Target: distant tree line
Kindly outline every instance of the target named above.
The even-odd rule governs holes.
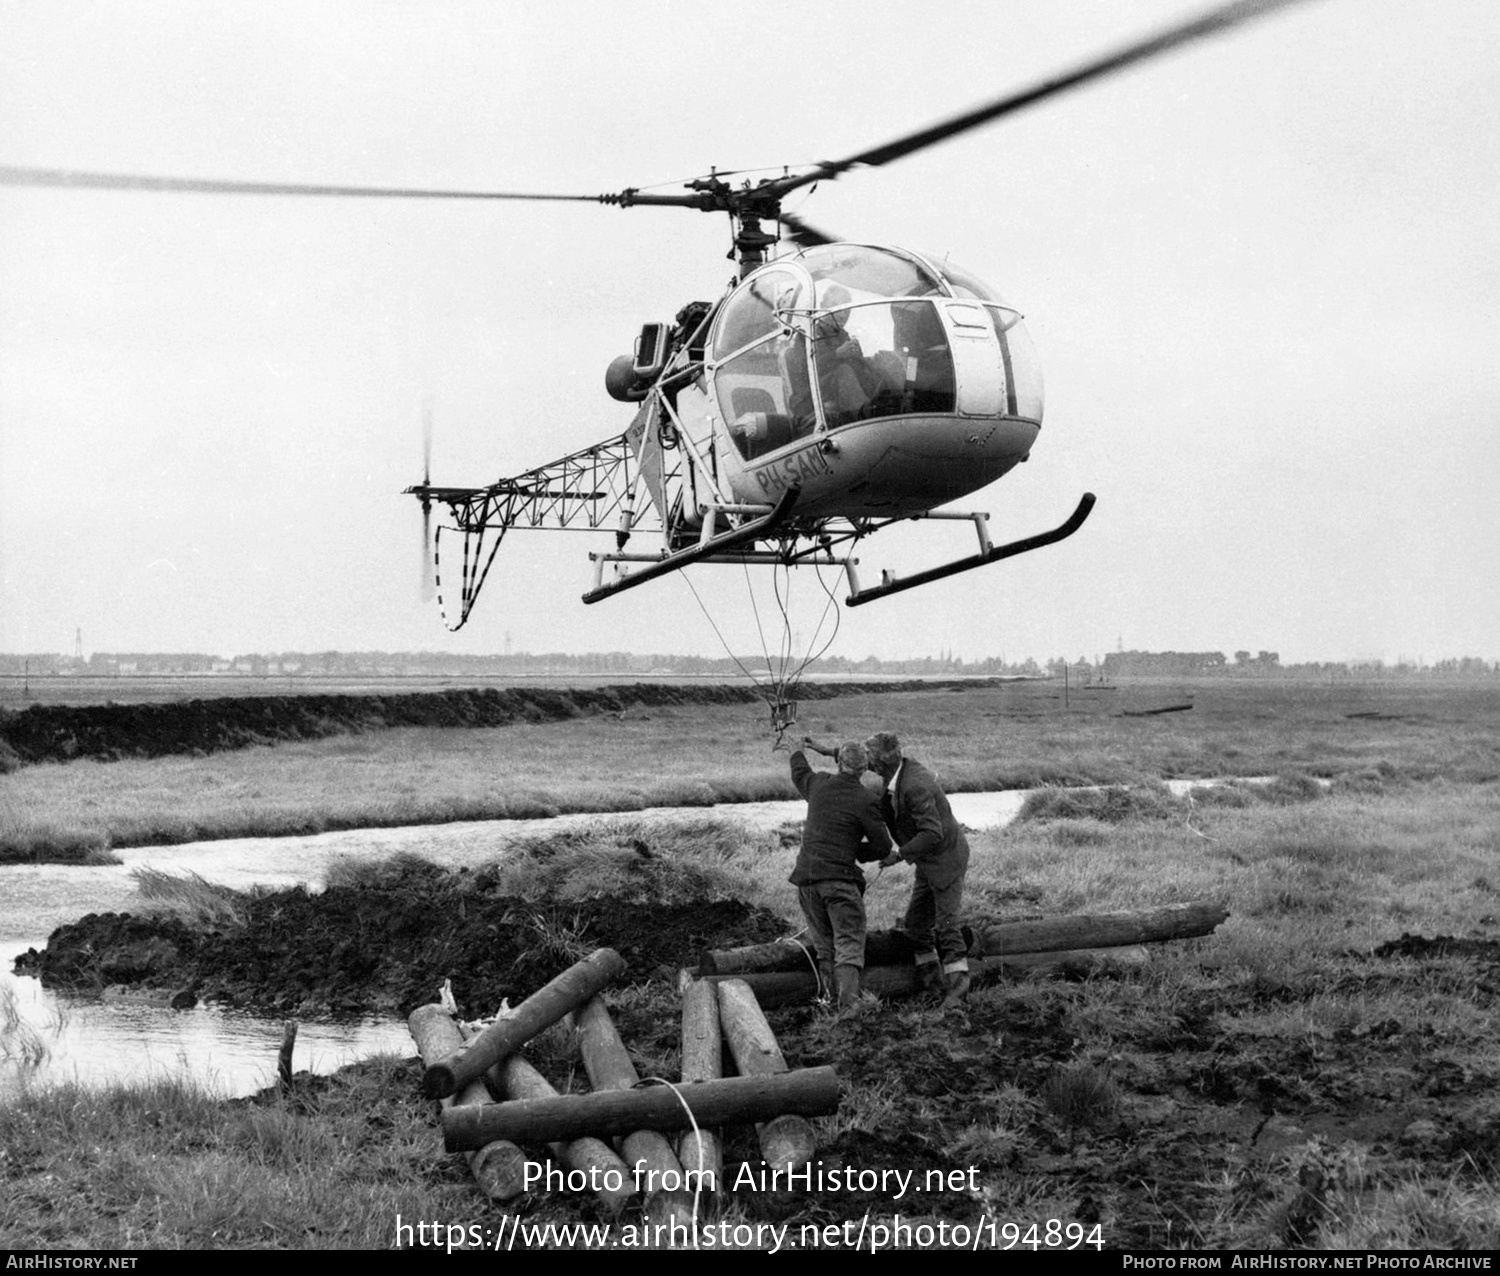
[[[216,676],[303,678],[409,677],[678,676],[732,679],[764,671],[764,657],[745,655],[740,658],[618,652],[592,653],[519,653],[476,655],[430,652],[327,652],[252,653],[225,657],[200,653],[97,652],[85,659],[54,653],[0,654],[0,675],[129,677]],[[1486,678],[1500,676],[1500,662],[1467,657],[1432,662],[1363,660],[1282,665],[1277,652],[1240,650],[1228,658],[1223,652],[1121,651],[1095,657],[1007,660],[1003,655],[968,661],[951,653],[912,659],[825,657],[808,665],[810,675],[859,677],[902,676],[1070,676],[1082,683],[1140,676],[1204,677]]]

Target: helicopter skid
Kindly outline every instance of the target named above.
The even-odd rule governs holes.
[[[853,607],[943,578],[1053,544],[1070,536],[1080,528],[1093,508],[1096,498],[1093,493],[1085,493],[1072,514],[1065,522],[1054,529],[1000,546],[990,546],[983,521],[986,516],[976,515],[974,519],[981,546],[980,553],[901,578],[886,572],[880,585],[860,590],[851,571],[850,578],[853,591],[845,600],[847,606]]]

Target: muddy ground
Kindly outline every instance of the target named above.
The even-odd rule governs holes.
[[[1372,988],[1451,986],[1454,998],[1488,1006],[1500,991],[1500,944],[1408,935],[1371,953],[1350,955],[1342,987],[1306,989],[1216,971],[1212,940],[1184,941],[1200,960],[1197,980],[1165,986],[1146,972],[1084,982],[1034,976],[977,990],[960,1012],[917,1001],[885,1003],[839,1019],[812,1005],[769,1012],[790,1067],[834,1064],[846,1084],[840,1114],[821,1123],[824,1168],[961,1172],[962,1187],[894,1200],[890,1189],[737,1193],[729,1209],[749,1223],[834,1223],[861,1217],[1097,1225],[1104,1246],[1118,1248],[1337,1246],[1353,1207],[1412,1184],[1449,1181],[1457,1166],[1482,1186],[1500,1169],[1500,1060],[1486,1067],[1450,1048],[1441,1028],[1388,1020],[1326,1033],[1227,1033],[1226,1017],[1280,1016],[1331,992],[1355,999]],[[495,870],[453,872],[400,860],[315,896],[299,889],[238,898],[238,919],[206,928],[163,917],[92,916],[62,928],[21,966],[53,985],[87,989],[115,983],[169,990],[281,1015],[319,1010],[408,1013],[450,978],[464,1015],[482,1016],[508,997],[513,1005],[594,947],[613,946],[630,962],[626,985],[608,994],[617,1024],[643,1075],[675,1076],[680,1027],[674,974],[706,948],[765,941],[788,933],[782,919],[734,898],[713,875],[684,872],[637,840],[589,850],[591,871],[550,863],[547,846],[534,847],[526,881]],[[549,1195],[517,1202],[537,1220],[594,1220],[599,1206],[588,1196]],[[1428,1210],[1412,1242],[1435,1249],[1476,1243],[1446,1216]],[[581,1085],[566,1040],[552,1040],[533,1058],[560,1088]],[[751,1130],[727,1132],[728,1175],[760,1161]],[[462,1160],[450,1156],[441,1173],[463,1178]],[[421,1104],[414,1085],[392,1101]]]

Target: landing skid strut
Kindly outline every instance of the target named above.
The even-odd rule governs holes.
[[[902,578],[897,578],[891,573],[885,573],[881,584],[867,589],[859,589],[853,570],[848,572],[852,591],[846,599],[846,605],[853,607],[946,577],[1052,544],[1070,536],[1079,529],[1088,516],[1096,500],[1094,493],[1085,493],[1072,514],[1065,522],[1054,529],[1000,546],[990,545],[986,526],[987,514],[972,515],[980,543],[980,553]]]

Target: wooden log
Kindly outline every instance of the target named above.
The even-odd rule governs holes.
[[[556,1161],[584,1175],[588,1185],[611,1214],[619,1214],[638,1197],[633,1172],[609,1145],[594,1136],[584,1136],[572,1140],[551,1142],[549,1146]],[[544,1076],[519,1054],[511,1054],[490,1070],[488,1076],[497,1093],[512,1101],[558,1097],[558,1092]]]
[[[455,1093],[484,1074],[501,1059],[562,1018],[621,975],[626,968],[625,960],[612,950],[602,948],[575,964],[524,1001],[511,1015],[499,1020],[447,1057],[425,1068],[422,1091],[430,1098],[441,1098]]]
[[[1114,967],[1133,968],[1149,960],[1145,947],[1124,946],[1094,949],[1057,951],[968,958],[971,976],[977,985],[994,979],[1004,973],[1020,974],[1040,970],[1053,970],[1071,973]],[[742,980],[753,992],[760,1006],[769,1009],[809,1003],[817,998],[817,984],[813,975],[784,972],[772,972],[727,976],[704,976],[706,982],[724,983],[734,979]],[[916,995],[923,991],[914,965],[865,968],[861,988],[884,1000],[893,1000]]]
[[[814,964],[810,951],[800,940],[788,939],[772,943],[721,950],[707,950],[700,954],[698,971],[700,976],[774,972],[797,972],[811,970]],[[866,934],[865,967],[870,968],[913,962],[916,948],[903,932],[898,930],[875,930]],[[965,943],[971,955],[980,955],[976,933],[965,925],[963,933]]]
[[[703,982],[718,984],[736,979],[742,980],[754,990],[759,1005],[771,1009],[814,1001],[818,994],[818,980],[811,972],[748,972],[735,975],[702,975]]]
[[[698,1181],[686,1179],[671,1143],[660,1132],[660,1128],[679,1129],[686,1121],[664,1127],[649,1119],[641,1119],[625,1128],[585,1127],[576,1133],[620,1135],[624,1160],[630,1165],[643,1200],[642,1211],[649,1223],[666,1227],[670,1236],[678,1226],[692,1229],[694,1188]],[[643,1095],[657,1091],[681,1111],[673,1091],[664,1086],[635,1090],[640,1078],[601,999],[595,997],[583,1004],[573,1015],[580,1053],[596,1094],[589,1096],[559,1096],[563,1100],[612,1099],[618,1094]]]
[[[964,926],[964,937],[971,956],[1091,949],[1193,937],[1208,934],[1229,915],[1223,903],[1202,901],[1150,910],[1059,917],[1018,923],[991,924],[974,929]],[[810,970],[803,947],[794,940],[702,953],[699,966],[704,976],[774,972],[794,974]],[[915,955],[911,944],[902,931],[871,931],[866,940],[866,973],[880,982],[885,976],[873,976],[875,969],[909,963]],[[763,1006],[774,1007],[780,994],[766,990],[778,987],[776,981],[755,981],[755,991]],[[801,982],[787,981],[786,988],[800,990]]]
[[[1122,716],[1140,717],[1145,716],[1152,716],[1176,712],[1189,711],[1194,707],[1192,703],[1180,703],[1160,707],[1141,709],[1126,709],[1122,711]]]
[[[742,978],[726,978],[718,984],[720,1022],[731,1054],[741,1075],[750,1076],[777,1075],[788,1071],[784,1056],[749,984]]]
[[[700,955],[698,969],[700,975],[731,975],[754,972],[779,971],[794,971],[814,968],[816,960],[810,947],[797,938],[786,938],[774,942],[721,950],[705,950]]]
[[[715,984],[691,980],[682,987],[682,1014],[681,1079],[684,1084],[722,1078],[722,1040],[719,1021],[719,995]],[[720,1137],[714,1129],[687,1130],[679,1139],[677,1149],[679,1161],[685,1169],[696,1172],[695,1182],[700,1207],[712,1204],[723,1181],[723,1153]]]
[[[742,1076],[771,1076],[785,1074],[788,1070],[783,1054],[750,986],[742,979],[730,978],[718,985],[720,1023],[737,1068]],[[801,1169],[811,1162],[816,1153],[816,1138],[811,1124],[803,1115],[780,1114],[771,1120],[756,1126],[763,1162],[772,1169]]]
[[[674,1089],[658,1086],[465,1107],[453,1106],[441,1113],[446,1147],[456,1152],[500,1138],[524,1142],[570,1139],[591,1132],[601,1136],[614,1136],[645,1128],[677,1130],[690,1126],[688,1111],[699,1126],[717,1126],[766,1120],[783,1113],[817,1117],[836,1111],[841,1083],[833,1067],[819,1066],[767,1077],[739,1077],[685,1084]]]
[[[291,1088],[293,1073],[293,1055],[298,1029],[298,1022],[294,1020],[285,1021],[282,1041],[278,1055],[278,1075],[280,1087],[284,1090]]]
[[[506,1140],[492,1140],[467,1151],[466,1156],[475,1179],[488,1197],[498,1201],[508,1201],[521,1194],[524,1188],[526,1156],[514,1143]],[[443,1005],[435,1003],[419,1007],[409,1016],[408,1027],[424,1063],[451,1055],[463,1042],[462,1034]],[[491,1095],[481,1079],[467,1084],[458,1094],[441,1098],[444,1111],[461,1106],[488,1105]]]
[[[1090,949],[1166,941],[1209,934],[1230,915],[1224,903],[1202,901],[1147,910],[1070,916],[988,926],[980,928],[981,951],[990,956],[1067,950]]]

